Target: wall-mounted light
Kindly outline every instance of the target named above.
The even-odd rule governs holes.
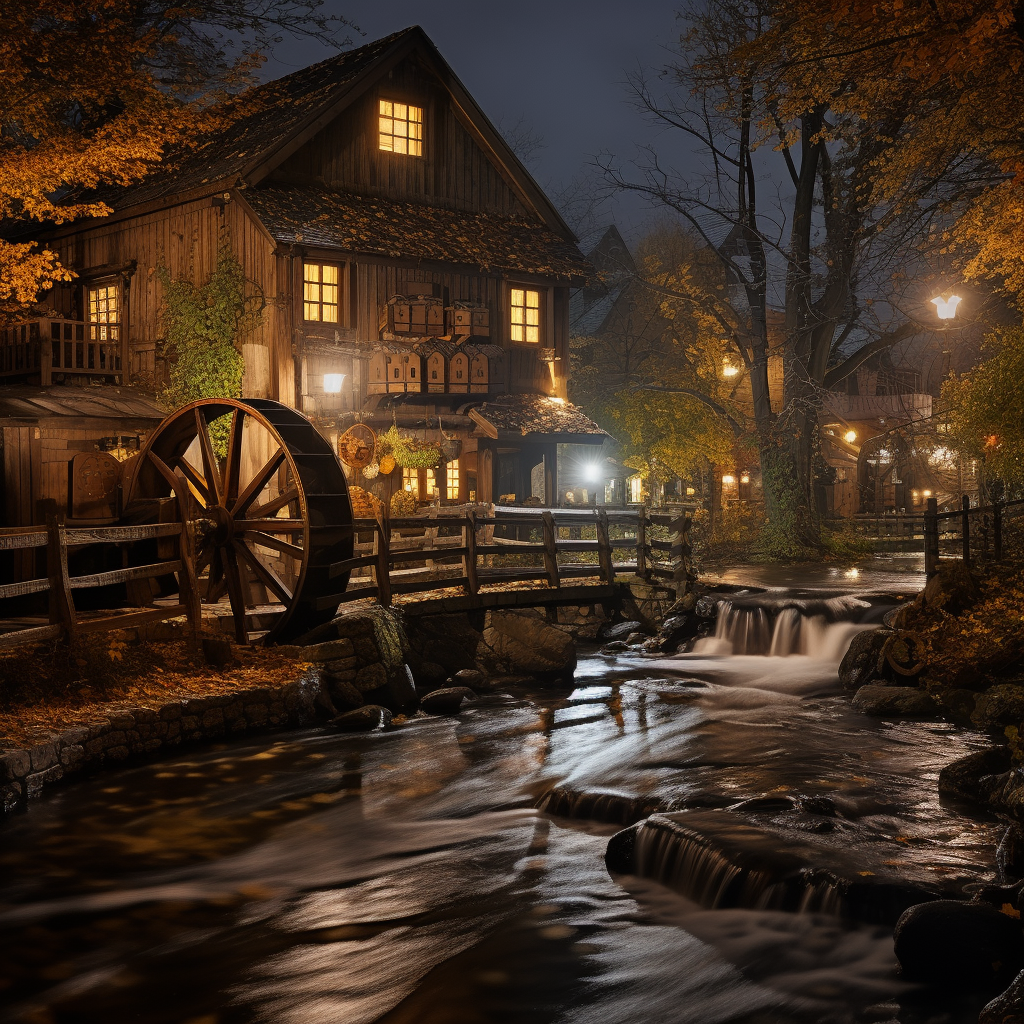
[[[601,478],[601,467],[596,463],[586,465],[584,473],[585,479],[589,482],[598,482]]]
[[[340,394],[346,375],[339,373],[329,373],[324,375],[323,386],[324,392],[328,394]]]
[[[722,483],[728,485],[735,484],[735,478],[732,474],[727,474],[722,477]]]
[[[695,488],[689,485],[686,489],[686,496],[694,496],[696,492]]]
[[[723,356],[723,376],[728,377],[733,377],[739,374],[740,370],[739,368],[731,363],[728,356]]]
[[[924,490],[922,493],[925,498],[928,498],[932,496],[932,491],[930,490]]]
[[[942,320],[949,320],[955,317],[958,304],[961,302],[961,297],[956,295],[951,295],[947,297],[939,296],[934,298],[930,301],[936,305],[938,318]]]
[[[740,478],[740,483],[744,484],[748,484],[750,482],[750,478],[748,474],[743,474]]]
[[[845,441],[850,444],[854,443],[857,439],[857,432],[851,429],[845,432],[843,436]]]

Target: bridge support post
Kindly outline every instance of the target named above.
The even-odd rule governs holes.
[[[377,589],[378,602],[383,606],[387,607],[391,605],[392,599],[390,581],[390,522],[387,517],[379,522],[375,531],[375,551],[376,561],[374,570]]]
[[[609,584],[614,584],[615,574],[609,532],[608,516],[605,509],[599,508],[597,512],[597,534],[598,554],[602,578]]]
[[[638,511],[636,561],[636,574],[638,578],[646,579],[648,575],[647,562],[647,513],[646,506],[641,505]]]
[[[671,523],[670,530],[670,557],[673,567],[673,581],[677,602],[685,595],[694,578],[690,561],[692,550],[689,540],[691,521],[687,514],[683,513]]]
[[[961,507],[962,558],[965,566],[969,566],[971,561],[970,540],[970,497],[966,494],[962,496]]]
[[[560,584],[557,557],[556,530],[553,515],[548,509],[542,513],[542,528],[544,552],[543,556],[548,585],[552,588],[558,588]]]
[[[476,595],[479,590],[479,582],[477,572],[477,556],[476,549],[477,535],[476,514],[475,510],[469,509],[463,527],[463,539],[465,551],[463,557],[463,572],[466,579],[465,589],[470,596]]]
[[[924,524],[924,548],[926,577],[931,578],[937,572],[939,561],[939,534],[937,512],[937,499],[931,496],[927,501]]]

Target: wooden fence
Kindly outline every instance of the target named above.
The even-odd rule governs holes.
[[[926,575],[930,577],[937,571],[944,551],[967,564],[992,560],[1000,562],[1009,557],[1020,558],[1024,555],[1024,499],[972,507],[968,496],[963,494],[960,509],[939,512],[936,498],[928,498],[924,520],[924,546]]]
[[[67,528],[61,519],[52,518],[46,526],[38,526],[0,529],[0,551],[46,547],[47,577],[0,585],[0,599],[21,597],[44,592],[49,594],[49,621],[47,625],[20,629],[0,634],[0,646],[62,638],[73,641],[78,634],[116,630],[185,615],[190,623],[193,641],[197,641],[200,622],[199,592],[188,525],[179,522],[144,525]],[[178,603],[91,618],[80,619],[75,607],[74,591],[166,576],[177,575],[179,591]],[[125,545],[155,539],[161,561],[84,575],[69,575],[68,553],[87,545]],[[171,550],[162,550],[168,544]]]
[[[690,567],[689,516],[684,512],[652,513],[646,510],[607,510],[599,507],[593,510],[534,510],[498,508],[490,514],[474,509],[435,509],[427,516],[394,517],[387,520],[363,519],[355,521],[356,555],[331,566],[331,577],[353,573],[341,602],[370,598],[389,606],[397,595],[457,588],[474,597],[485,585],[526,582],[553,589],[570,579],[594,578],[611,585],[619,573],[628,573],[672,587],[681,595],[692,576]]]

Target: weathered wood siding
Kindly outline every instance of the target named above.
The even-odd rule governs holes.
[[[411,59],[395,68],[389,79],[372,88],[273,172],[272,180],[324,184],[354,192],[457,209],[486,211],[509,215],[532,216],[513,187],[473,137],[438,78]],[[383,152],[378,149],[378,115],[380,98],[410,103],[424,108],[424,151],[422,157]]]
[[[173,279],[188,279],[199,285],[206,283],[215,266],[220,239],[227,236],[253,290],[265,304],[261,323],[239,340],[245,350],[254,345],[267,349],[265,358],[255,352],[246,376],[246,393],[260,397],[279,397],[291,404],[291,350],[286,336],[281,334],[278,323],[276,266],[271,238],[240,204],[230,201],[223,205],[206,199],[94,227],[54,241],[62,261],[82,276],[71,286],[55,288],[48,300],[63,315],[84,320],[83,287],[98,268],[121,268],[136,263],[122,303],[128,310],[129,381],[156,387],[166,380],[160,345],[164,333],[160,313],[164,290],[157,268],[166,267]]]

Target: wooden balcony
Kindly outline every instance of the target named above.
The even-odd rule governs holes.
[[[0,329],[0,381],[7,383],[38,383],[46,387],[56,381],[72,381],[90,378],[104,378],[113,383],[121,383],[124,363],[121,324],[97,323],[47,318],[38,318]]]

